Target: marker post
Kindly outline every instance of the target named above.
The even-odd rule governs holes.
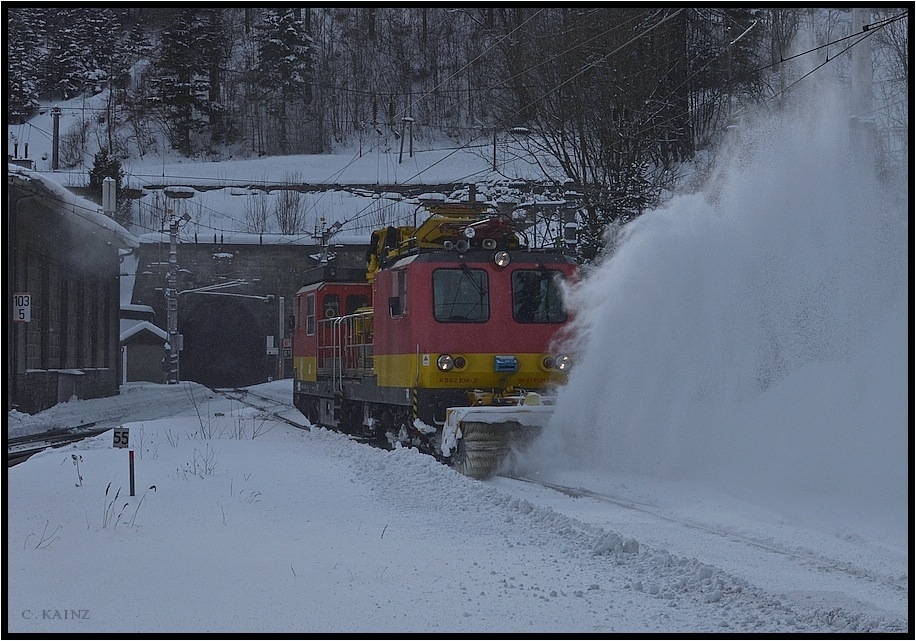
[[[113,446],[120,448],[129,448],[129,429],[122,426],[113,430]],[[130,487],[130,497],[135,496],[134,456],[134,451],[129,449],[129,465]]]

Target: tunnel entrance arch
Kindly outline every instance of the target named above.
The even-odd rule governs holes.
[[[179,330],[183,335],[183,349],[180,356],[180,376],[182,380],[191,380],[212,388],[241,387],[266,382],[270,374],[266,351],[266,332],[268,311],[264,303],[253,299],[235,298],[228,296],[191,295],[187,298],[182,297],[179,312]]]

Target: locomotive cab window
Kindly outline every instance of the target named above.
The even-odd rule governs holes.
[[[334,318],[340,314],[340,309],[339,296],[336,294],[326,294],[323,299],[324,315],[325,318]]]
[[[566,319],[566,312],[563,305],[559,285],[560,280],[563,276],[562,272],[554,270],[540,269],[536,270],[516,270],[512,275],[512,289],[513,315],[516,321],[522,323],[563,323]]]
[[[489,317],[488,282],[486,270],[464,268],[458,269],[438,269],[433,272],[433,308],[435,320],[443,322],[486,322]]]

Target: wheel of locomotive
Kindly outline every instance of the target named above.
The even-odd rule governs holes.
[[[383,448],[387,447],[386,430],[387,410],[385,405],[376,403],[368,403],[368,412],[371,423],[371,425],[365,428],[365,433],[370,442],[377,447]]]
[[[488,479],[494,475],[508,455],[510,450],[510,439],[508,430],[486,423],[469,422],[462,425],[462,438],[458,440],[455,453],[451,459],[450,466],[461,474],[480,480]]]
[[[363,403],[354,401],[342,401],[340,407],[340,413],[339,430],[347,434],[356,435],[362,434],[363,430],[362,421],[363,423]]]
[[[408,425],[409,421],[409,409],[401,406],[386,405],[383,414],[383,423],[384,439],[387,444],[387,449],[393,449],[400,446],[410,446]]]

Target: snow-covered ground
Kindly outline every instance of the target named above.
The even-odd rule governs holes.
[[[134,455],[135,496],[130,496],[129,450],[113,447],[113,432],[40,454],[7,472],[8,631],[39,633],[350,632],[522,632],[778,632],[905,631],[908,626],[908,551],[903,547],[813,526],[701,486],[623,474],[531,473],[525,481],[503,476],[481,482],[463,476],[415,450],[381,451],[320,428],[303,429],[275,420],[275,414],[308,424],[290,405],[291,381],[276,381],[250,389],[285,403],[278,407],[254,397],[262,412],[188,382],[171,386],[138,383],[125,386],[121,399],[74,400],[22,421],[22,427],[123,415]],[[170,405],[183,408],[173,417],[137,420]]]

